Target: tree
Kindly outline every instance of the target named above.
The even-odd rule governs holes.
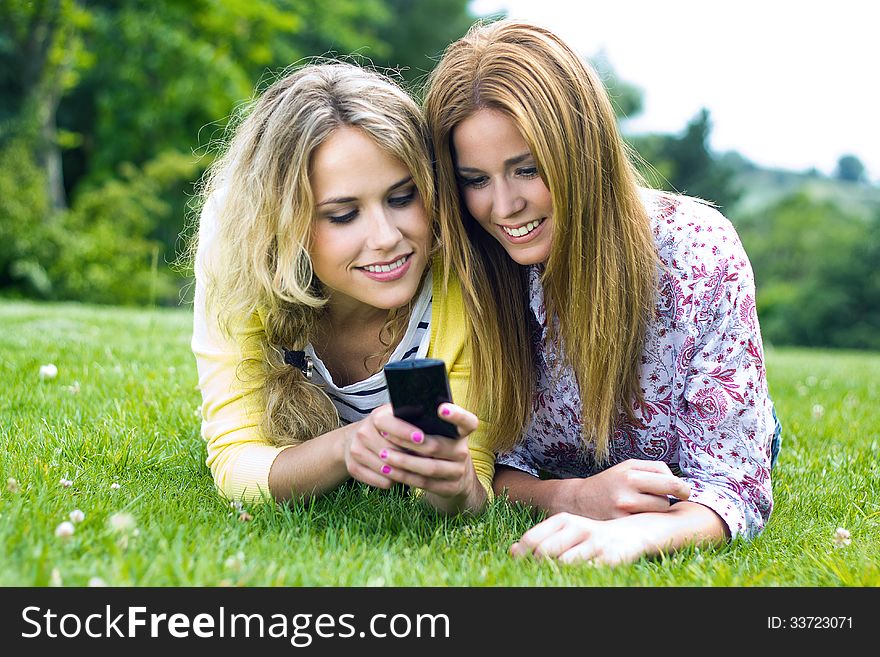
[[[835,177],[843,181],[856,182],[863,182],[867,180],[865,167],[859,158],[851,154],[847,154],[839,158],[835,173]]]
[[[79,74],[92,62],[83,47],[83,32],[90,24],[90,14],[73,0],[1,0],[0,5],[0,22],[4,27],[0,44],[0,70],[4,71],[0,80],[2,114],[17,119],[16,131],[30,138],[37,159],[43,167],[48,194],[52,207],[59,209],[66,207],[66,200],[57,122],[57,113],[63,94],[77,84]]]
[[[663,187],[670,186],[673,190],[714,202],[723,209],[732,207],[741,194],[735,185],[735,170],[729,161],[716,157],[709,148],[709,138],[711,131],[710,113],[704,108],[690,121],[680,135],[650,135],[630,138],[639,155],[649,164],[642,171],[652,185]]]
[[[737,227],[755,272],[758,311],[764,335],[768,341],[780,344],[871,349],[880,348],[880,278],[876,265],[880,256],[880,215],[867,222],[861,217],[849,214],[830,201],[815,201],[803,192],[782,200],[758,214],[742,218]]]
[[[591,63],[601,78],[610,97],[617,117],[622,120],[632,118],[640,113],[643,108],[643,93],[641,89],[623,80],[617,75],[604,51],[601,51],[591,59]]]
[[[469,0],[423,0],[416,3],[409,0],[384,0],[390,19],[377,29],[377,37],[388,46],[388,53],[377,62],[389,67],[399,68],[404,79],[413,86],[424,80],[435,65],[447,45],[464,35],[475,18],[468,10]]]

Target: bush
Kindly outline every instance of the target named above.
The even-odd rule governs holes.
[[[0,148],[0,287],[6,288],[15,295],[49,297],[52,293],[51,281],[45,269],[46,262],[50,261],[54,253],[53,244],[47,239],[54,219],[50,211],[45,177],[37,164],[27,139],[19,136],[11,139]]]
[[[738,230],[751,260],[756,279],[758,311],[765,340],[778,344],[869,349],[880,349],[880,274],[876,271],[880,258],[880,215],[869,221],[845,212],[831,201],[818,202],[801,193],[784,199],[760,214],[746,217],[737,222]]]

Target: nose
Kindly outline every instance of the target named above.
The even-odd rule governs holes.
[[[526,204],[525,200],[518,192],[515,186],[506,181],[499,181],[494,187],[492,202],[493,202],[493,213],[496,219],[502,220],[513,217],[524,209]]]
[[[377,209],[370,213],[370,221],[366,223],[368,227],[367,244],[368,248],[379,252],[392,250],[402,240],[402,234],[396,224],[384,209]]]

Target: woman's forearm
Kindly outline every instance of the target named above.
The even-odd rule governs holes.
[[[496,495],[500,496],[506,494],[509,500],[531,506],[551,514],[566,511],[574,511],[571,507],[565,503],[565,492],[568,480],[553,479],[543,480],[518,470],[497,465],[493,483],[493,488]]]
[[[674,504],[668,512],[660,513],[640,513],[608,522],[629,527],[634,527],[644,540],[644,554],[651,555],[671,552],[689,545],[707,545],[716,544],[726,541],[730,536],[727,526],[718,514],[706,506],[693,502],[682,501]]]
[[[321,495],[335,489],[349,478],[344,456],[345,433],[350,429],[347,425],[282,451],[275,459],[270,470],[268,480],[270,492],[277,501],[284,501],[296,497],[308,497]]]

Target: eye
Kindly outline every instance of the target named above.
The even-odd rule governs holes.
[[[459,182],[463,186],[475,189],[480,189],[486,187],[488,184],[489,180],[488,176],[482,175],[473,177],[458,176]]]
[[[515,172],[516,175],[527,179],[532,179],[538,176],[538,170],[536,166],[532,165],[533,166],[528,166],[517,168]]]
[[[353,210],[341,215],[325,215],[328,220],[333,224],[346,224],[350,222],[357,216],[357,210]]]
[[[416,193],[416,189],[413,187],[405,193],[395,195],[388,198],[388,204],[393,208],[402,208],[407,206],[415,199]]]

